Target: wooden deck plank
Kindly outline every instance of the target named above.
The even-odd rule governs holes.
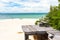
[[[23,26],[22,27],[23,31],[26,32],[30,32],[41,31],[45,31],[43,29],[37,26],[27,25]]]
[[[51,33],[58,35],[60,35],[60,31],[56,30],[51,27],[40,27],[36,25],[23,25],[22,28],[24,32],[35,32],[40,31],[38,32],[43,31],[45,31]]]

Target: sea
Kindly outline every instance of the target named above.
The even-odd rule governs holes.
[[[0,19],[9,19],[20,18],[20,19],[27,18],[33,18],[33,19],[45,17],[47,14],[48,13],[0,13]]]

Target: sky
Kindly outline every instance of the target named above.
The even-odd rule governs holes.
[[[49,12],[50,6],[50,5],[54,6],[58,5],[58,0],[0,0],[0,13],[45,13]]]

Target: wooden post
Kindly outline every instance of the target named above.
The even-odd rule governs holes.
[[[48,34],[42,34],[41,36],[41,40],[48,40]]]
[[[27,40],[28,39],[28,35],[26,33],[25,35],[25,40]]]

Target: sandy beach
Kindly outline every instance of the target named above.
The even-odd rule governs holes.
[[[24,40],[24,35],[23,37],[24,33],[20,34],[17,32],[23,32],[21,28],[22,25],[34,25],[34,24],[37,19],[3,19],[5,20],[0,20],[0,40]]]
[[[34,24],[36,20],[39,20],[37,19],[3,19],[5,20],[0,20],[0,40],[24,40],[24,35],[23,31],[21,27],[23,26],[21,25],[36,25]],[[59,35],[55,35],[55,36],[53,40],[57,40],[56,39],[60,40],[60,36]],[[33,36],[29,38],[32,38],[32,40],[33,40],[33,37]],[[20,32],[22,33],[19,33]]]

